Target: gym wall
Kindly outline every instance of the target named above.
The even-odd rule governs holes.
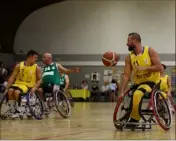
[[[54,61],[57,61],[67,67],[72,66],[81,66],[82,71],[80,74],[70,75],[74,83],[79,83],[84,77],[85,73],[100,72],[103,76],[103,70],[106,69],[101,62],[101,57],[104,52],[111,50],[120,54],[120,61],[118,64],[118,69],[123,69],[124,59],[128,52],[126,44],[128,32],[137,32],[141,34],[143,46],[144,45],[152,46],[160,55],[162,61],[169,66],[175,65],[175,0],[156,0],[150,1],[146,0],[138,1],[129,1],[67,1],[49,6],[38,10],[31,14],[23,21],[16,34],[14,45],[14,49],[17,54],[16,56],[16,60],[22,60],[24,57],[22,52],[26,53],[30,49],[34,49],[41,53],[50,52],[54,54]]]

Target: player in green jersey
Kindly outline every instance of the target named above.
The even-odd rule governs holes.
[[[79,68],[69,69],[64,68],[61,64],[55,63],[53,62],[52,55],[49,53],[45,53],[43,56],[42,60],[44,65],[44,67],[42,69],[42,83],[39,89],[38,88],[38,92],[44,101],[44,105],[46,112],[47,110],[47,105],[44,93],[51,93],[56,91],[59,90],[60,86],[60,74],[59,70],[60,71],[66,74],[74,72],[79,72],[80,70]]]

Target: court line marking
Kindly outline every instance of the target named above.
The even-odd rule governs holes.
[[[70,133],[66,134],[53,136],[47,137],[42,137],[36,138],[33,140],[49,140],[51,138],[59,138],[67,136],[79,134],[83,133],[87,133],[90,132],[88,133],[92,132],[104,130],[110,130],[108,129],[99,129],[95,130],[92,130],[88,131],[90,130],[86,131],[83,131]]]

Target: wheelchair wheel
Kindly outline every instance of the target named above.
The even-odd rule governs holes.
[[[70,92],[68,91],[65,93],[69,101],[71,106],[74,107],[74,100]]]
[[[153,113],[158,123],[162,129],[166,131],[170,129],[171,128],[172,120],[172,115],[167,101],[161,93],[160,91],[156,90],[155,89],[152,93],[152,103]]]
[[[67,98],[64,94],[63,92],[59,91],[58,90],[55,94],[55,106],[57,110],[63,118],[68,118],[70,116],[71,112],[71,108],[70,103]]]
[[[35,119],[40,120],[41,120],[44,112],[43,107],[43,102],[42,101],[37,94],[34,94],[32,99],[30,93],[28,93],[27,96],[27,104],[29,108],[31,114]]]
[[[119,98],[119,99],[116,105],[114,112],[113,118],[114,126],[118,129],[123,130],[124,125],[123,122],[127,122],[129,118],[129,115],[130,111],[129,113],[130,108],[131,98],[128,94],[125,94],[124,97]]]
[[[0,118],[3,120],[10,116],[12,116],[11,108],[7,100],[7,94],[3,94],[3,95],[0,100]]]

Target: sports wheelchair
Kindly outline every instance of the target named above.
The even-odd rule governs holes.
[[[53,91],[53,86],[54,85],[50,84],[47,86],[48,87],[43,89],[44,95],[44,99],[46,100],[48,108],[49,108],[49,110],[45,115],[47,118],[48,116],[51,112],[54,107],[55,107],[57,112],[59,112],[60,115],[64,118],[68,118],[70,116],[71,112],[71,108],[69,100],[67,98],[63,92],[64,91],[58,90],[54,92]]]
[[[38,120],[41,120],[43,115],[43,105],[41,100],[38,96],[37,94],[33,94],[33,96],[30,95],[30,92],[28,92],[28,93],[20,95],[18,100],[13,107],[9,104],[8,96],[7,92],[6,94],[5,92],[0,100],[0,119],[4,120],[5,119],[10,118],[15,119],[11,117],[14,113],[12,109],[16,110],[16,104],[18,104],[20,110],[19,113],[19,118],[22,120],[25,116],[29,119],[31,119],[33,117]]]
[[[151,93],[145,93],[143,98],[142,99],[142,103],[140,111],[141,119],[139,122],[129,122],[132,105],[132,99],[133,93],[136,89],[135,85],[132,86],[124,95],[124,96],[119,98],[114,111],[113,118],[113,122],[115,127],[121,131],[126,128],[126,129],[130,129],[133,131],[136,129],[142,129],[142,131],[145,131],[145,129],[151,129],[152,127],[152,125],[157,125],[159,124],[162,129],[166,131],[170,129],[171,128],[172,120],[172,116],[168,103],[167,99],[163,96],[161,91],[159,89],[159,84],[158,84],[154,86]],[[147,108],[148,106],[145,107],[144,103],[143,102],[144,99],[148,99],[150,104],[151,104],[151,108]],[[133,126],[127,126],[129,125],[135,125]],[[146,108],[141,108],[144,107]],[[154,118],[155,116],[155,120]]]

